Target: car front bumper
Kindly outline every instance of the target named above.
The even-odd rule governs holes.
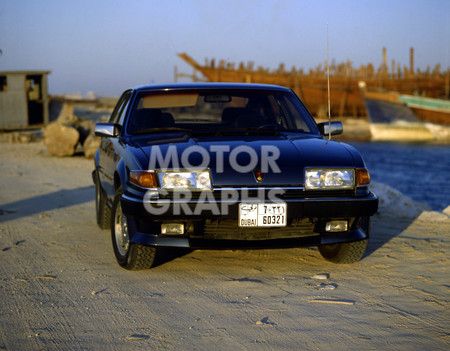
[[[121,200],[122,210],[128,219],[128,229],[131,242],[145,245],[174,247],[223,249],[224,248],[266,248],[312,246],[356,241],[368,238],[369,234],[369,221],[366,219],[376,213],[378,208],[378,199],[373,193],[367,192],[364,196],[305,198],[290,198],[281,200],[287,204],[287,226],[280,228],[256,228],[238,227],[238,214],[239,202],[233,201],[217,203],[217,207],[207,208],[197,211],[198,201],[194,200],[175,202],[170,200],[159,202],[165,205],[165,211],[158,214],[152,213],[147,208],[156,204],[156,200],[146,200],[129,193],[123,194]],[[184,223],[186,230],[183,235],[161,235],[161,223]],[[325,227],[326,222],[334,220],[341,220],[348,221],[348,230],[341,232],[326,232]]]

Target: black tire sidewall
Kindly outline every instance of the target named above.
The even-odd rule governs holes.
[[[121,254],[118,249],[117,244],[116,238],[115,227],[116,212],[118,209],[118,204],[120,204],[120,200],[123,193],[121,186],[117,191],[113,203],[111,217],[111,234],[112,244],[114,252],[116,259],[120,266],[125,267],[127,266],[128,261],[130,253],[131,244],[129,244],[128,249],[124,255]]]
[[[98,171],[95,171],[95,202],[96,218],[98,226],[102,229],[109,229],[111,222],[111,210],[108,206],[106,202],[106,197],[101,186],[99,178]]]
[[[98,176],[96,172],[95,192],[95,201],[96,217],[98,225],[101,226],[101,218],[100,213],[102,205],[102,201],[101,196],[102,196],[100,186]]]
[[[359,241],[345,243],[341,243],[324,245],[319,246],[319,251],[323,258],[331,262],[338,263],[353,263],[357,262],[364,257],[365,252],[368,244],[370,233],[370,217],[362,217],[360,220],[360,225],[362,229],[366,234],[366,238]]]

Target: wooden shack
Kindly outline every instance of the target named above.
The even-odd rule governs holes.
[[[0,130],[28,129],[37,128],[47,125],[49,121],[49,116],[47,84],[47,76],[51,71],[0,71]]]

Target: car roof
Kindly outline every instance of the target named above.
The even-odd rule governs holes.
[[[189,89],[198,90],[248,90],[271,91],[285,92],[289,92],[292,90],[285,87],[274,85],[257,84],[249,83],[211,83],[181,83],[159,84],[138,86],[133,88],[132,89],[138,92],[153,91],[183,90],[191,90]]]

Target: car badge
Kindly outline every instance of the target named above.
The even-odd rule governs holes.
[[[256,170],[254,171],[254,175],[256,179],[256,180],[258,183],[262,183],[264,175],[264,173],[260,170]]]

